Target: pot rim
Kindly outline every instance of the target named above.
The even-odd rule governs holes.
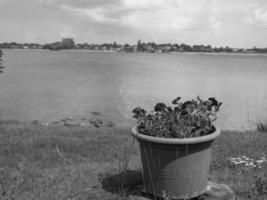
[[[215,127],[215,131],[208,135],[192,138],[165,138],[150,136],[142,134],[137,131],[137,125],[136,125],[132,127],[131,132],[133,136],[139,140],[155,143],[166,144],[193,144],[207,142],[212,141],[219,136],[221,132],[219,128]]]

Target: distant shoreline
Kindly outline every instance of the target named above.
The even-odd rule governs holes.
[[[5,50],[20,50],[31,51],[35,50],[57,52],[57,51],[76,52],[84,52],[103,53],[118,53],[137,54],[141,54],[139,53],[146,54],[196,54],[215,55],[267,55],[267,51],[266,53],[262,52],[198,52],[184,51],[178,52],[174,51],[166,52],[138,52],[140,51],[133,52],[121,51],[109,50],[111,51],[105,50],[100,50],[82,49],[64,49],[58,50],[40,49],[32,49],[14,48],[2,48],[3,52]]]
[[[137,52],[156,53],[171,53],[190,52],[213,53],[267,53],[267,48],[265,47],[239,48],[235,47],[223,46],[218,47],[205,44],[203,44],[167,43],[143,42],[139,39],[136,44],[130,44],[126,43],[124,44],[120,44],[115,41],[112,43],[90,44],[88,43],[75,43],[74,38],[64,38],[60,41],[58,41],[51,43],[42,44],[36,43],[26,43],[8,42],[0,43],[0,49],[3,48],[3,49],[8,48],[14,49],[18,48],[23,49],[37,49],[60,50],[88,50],[109,52],[109,51],[133,53]]]

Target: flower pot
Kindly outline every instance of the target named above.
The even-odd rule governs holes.
[[[187,199],[199,196],[200,195],[205,192],[207,186],[211,156],[211,146],[214,139],[220,135],[220,131],[218,128],[212,133],[208,135],[194,138],[185,138],[181,139],[177,138],[162,138],[145,135],[138,133],[136,126],[132,128],[132,135],[138,140],[140,148],[144,183],[144,189],[146,193],[159,197],[167,196],[173,199]]]

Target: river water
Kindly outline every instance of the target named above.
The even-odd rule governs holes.
[[[0,110],[2,119],[39,120],[48,122],[71,116],[79,116],[94,112],[99,112],[111,118],[118,124],[131,123],[132,109],[138,105],[149,110],[158,102],[170,103],[176,96],[181,96],[183,100],[194,98],[199,95],[203,98],[214,97],[223,102],[216,124],[223,129],[253,129],[256,123],[267,121],[267,55],[245,54],[213,54],[189,53],[169,54],[129,53],[78,51],[17,50],[16,50],[4,50],[4,64],[6,68],[4,73],[0,75]]]

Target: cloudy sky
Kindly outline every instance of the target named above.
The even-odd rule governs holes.
[[[0,42],[8,41],[25,42],[33,42],[46,43],[60,40],[65,37],[73,37],[76,42],[80,42],[97,43],[117,41],[119,43],[136,43],[139,38],[146,42],[151,41],[161,43],[165,42],[176,43],[199,44],[210,44],[213,46],[250,47],[256,46],[261,47],[267,47],[267,0],[0,0]]]

